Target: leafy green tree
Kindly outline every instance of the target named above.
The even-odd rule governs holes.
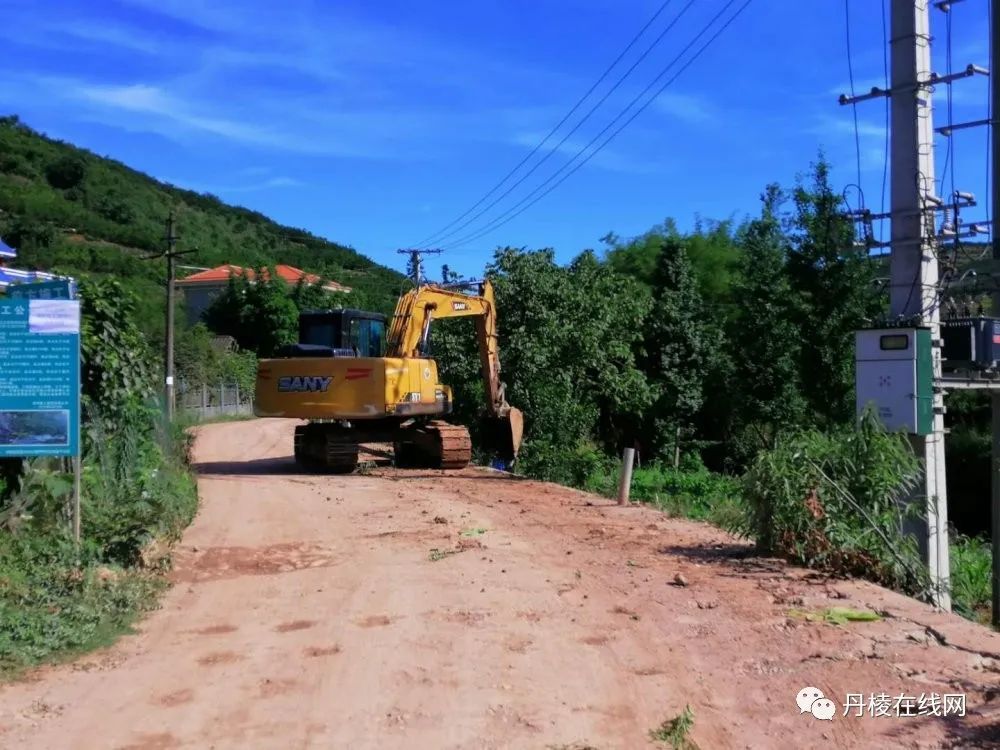
[[[874,270],[872,260],[853,248],[854,234],[851,220],[845,217],[842,197],[834,192],[830,182],[830,165],[822,159],[813,167],[810,186],[799,185],[794,194],[795,213],[792,218],[787,268],[797,307],[795,313],[801,342],[799,371],[802,392],[810,411],[821,424],[835,424],[852,420],[854,413],[854,331],[862,327],[878,313],[880,306],[872,284]]]
[[[331,309],[335,307],[342,307],[342,295],[332,295],[322,288],[329,283],[327,278],[321,278],[316,284],[309,284],[303,277],[289,290],[289,294],[298,311]]]
[[[733,291],[738,318],[732,349],[738,348],[741,353],[735,360],[735,377],[739,394],[737,402],[738,417],[751,453],[770,445],[779,429],[792,426],[801,416],[803,409],[798,368],[801,352],[798,326],[795,320],[796,310],[786,267],[788,244],[777,213],[783,198],[778,185],[770,185],[762,197],[763,207],[761,216],[744,227],[739,238],[743,251],[741,273]]]
[[[653,280],[653,307],[646,324],[645,351],[645,369],[653,385],[655,398],[650,414],[650,436],[655,451],[663,455],[672,455],[675,465],[679,460],[681,442],[690,432],[695,416],[702,406],[704,397],[703,385],[711,363],[713,335],[705,320],[702,298],[697,288],[685,245],[676,239],[668,239],[661,247]]]
[[[699,217],[692,232],[684,235],[671,218],[638,237],[624,244],[613,232],[601,239],[608,247],[605,258],[614,271],[634,277],[648,286],[653,285],[660,252],[664,242],[670,240],[683,241],[697,286],[704,299],[711,300],[716,307],[729,305],[730,292],[739,265],[740,249],[733,234],[732,222],[704,220]]]
[[[204,319],[209,328],[219,334],[233,336],[241,349],[253,352],[260,357],[272,356],[280,346],[297,341],[298,330],[298,309],[290,294],[286,284],[272,272],[258,268],[254,282],[246,278],[231,278],[230,283],[205,312]]]
[[[614,272],[591,253],[584,253],[566,267],[556,264],[552,250],[530,251],[509,248],[498,250],[487,272],[496,287],[502,376],[508,386],[508,401],[525,411],[527,439],[545,462],[561,460],[585,444],[594,443],[616,448],[621,441],[628,440],[649,401],[649,390],[634,355],[650,300],[637,282]],[[432,325],[432,352],[441,367],[443,381],[454,387],[459,419],[470,424],[480,409],[482,390],[473,329],[469,321],[446,321]]]
[[[153,355],[148,346],[147,338],[135,323],[134,313],[136,305],[135,296],[114,279],[80,282],[82,326],[81,339],[82,361],[82,390],[85,409],[95,409],[107,421],[114,424],[116,420],[124,419],[136,405],[146,400],[153,392]]]
[[[46,168],[45,174],[49,184],[58,189],[73,189],[82,183],[86,174],[86,166],[80,158],[72,155],[66,155],[57,159]]]

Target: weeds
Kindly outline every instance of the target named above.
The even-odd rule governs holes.
[[[631,495],[633,499],[652,504],[669,515],[708,521],[725,528],[733,527],[742,516],[742,505],[739,495],[739,483],[734,478],[710,472],[697,458],[688,458],[683,466],[677,469],[656,464],[638,468],[633,472]],[[621,468],[601,467],[586,477],[581,488],[608,497],[616,496]]]
[[[900,500],[918,477],[919,465],[904,435],[889,433],[869,414],[856,429],[844,429],[829,433],[810,431],[785,438],[775,449],[760,454],[742,481],[747,511],[738,532],[755,540],[762,551],[786,557],[798,563],[843,575],[862,577],[915,594],[926,594],[930,587],[913,538],[903,534],[904,511]]]
[[[697,746],[688,736],[694,724],[694,714],[690,705],[686,705],[682,713],[672,719],[665,721],[656,729],[650,731],[650,737],[652,741],[667,745],[676,750],[697,750]]]
[[[951,579],[953,604],[956,611],[968,618],[987,624],[990,620],[992,593],[992,556],[990,540],[983,538],[959,537],[951,544]]]
[[[156,595],[165,585],[164,579],[143,567],[142,553],[152,540],[177,537],[196,511],[197,498],[194,483],[185,466],[190,438],[177,427],[162,424],[156,411],[135,405],[113,427],[91,412],[85,436],[82,507],[83,533],[79,549],[68,536],[64,508],[69,486],[53,458],[30,462],[19,491],[7,499],[0,510],[8,529],[0,533],[0,675],[10,675],[41,662],[109,643],[141,614],[155,605]]]

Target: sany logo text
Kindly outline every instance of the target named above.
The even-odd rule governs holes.
[[[326,392],[333,379],[333,376],[285,376],[278,379],[278,392]]]

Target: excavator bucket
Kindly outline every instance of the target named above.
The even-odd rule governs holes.
[[[515,460],[521,444],[523,435],[523,414],[519,409],[511,407],[507,417],[487,417],[483,425],[483,432],[486,444],[489,450],[495,453],[503,462],[510,464]]]

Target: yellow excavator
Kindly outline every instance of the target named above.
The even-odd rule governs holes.
[[[294,456],[301,467],[348,474],[357,467],[360,444],[393,443],[396,466],[453,469],[466,467],[472,459],[469,429],[442,419],[452,411],[452,388],[439,382],[437,363],[427,354],[432,319],[474,317],[482,376],[485,385],[487,414],[483,431],[486,444],[505,464],[515,460],[523,433],[523,414],[506,401],[505,387],[500,378],[497,319],[493,287],[488,280],[477,284],[473,294],[466,293],[467,285],[421,285],[400,297],[386,334],[386,319],[382,314],[348,309],[302,312],[299,317],[299,343],[280,348],[276,357],[259,361],[255,403],[256,416],[307,419],[309,423],[295,428]]]

